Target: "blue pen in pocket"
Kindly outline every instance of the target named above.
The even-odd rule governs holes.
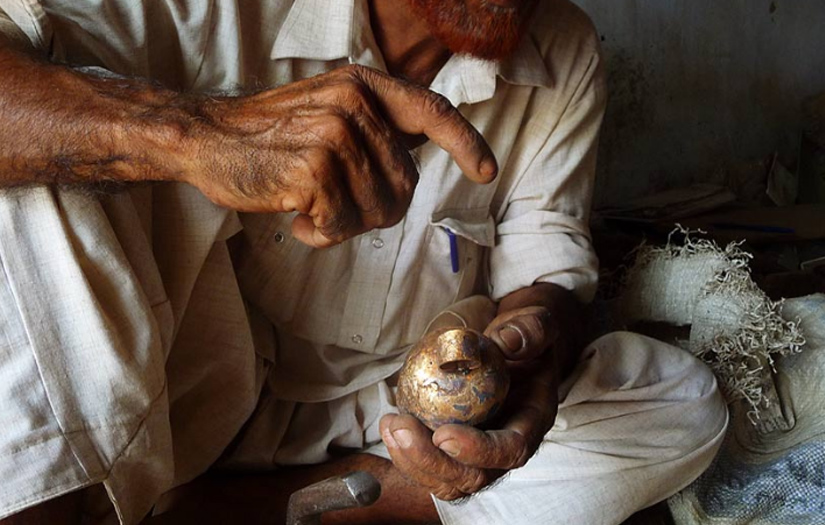
[[[452,270],[453,273],[459,273],[460,268],[459,265],[459,256],[457,236],[453,231],[446,227],[442,227],[448,236],[450,248],[450,258]]]

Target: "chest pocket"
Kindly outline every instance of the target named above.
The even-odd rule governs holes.
[[[239,282],[245,297],[259,307],[271,321],[298,336],[317,343],[332,344],[361,352],[384,354],[418,340],[431,319],[443,309],[472,294],[484,269],[484,249],[493,246],[496,228],[487,207],[429,213],[415,223],[406,221],[389,230],[379,230],[326,250],[315,250],[300,243],[291,236],[292,213],[275,216],[243,215],[245,245],[237,264]],[[457,271],[453,271],[453,258]]]
[[[453,280],[453,293],[450,299],[450,304],[471,294],[476,284],[484,263],[483,257],[485,248],[493,247],[495,240],[495,223],[487,208],[478,208],[474,209],[451,210],[433,213],[430,218],[431,235],[428,248],[431,259],[441,259],[449,262],[450,269],[453,274],[458,274],[459,278]]]
[[[485,249],[493,246],[495,241],[495,223],[487,207],[468,209],[455,209],[432,212],[429,219],[427,236],[424,247],[426,251],[417,278],[404,293],[408,298],[405,307],[409,314],[398,344],[403,345],[413,344],[420,339],[432,319],[440,312],[454,303],[477,292],[477,288],[483,288],[486,277],[486,264]]]

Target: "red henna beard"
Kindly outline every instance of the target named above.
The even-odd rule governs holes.
[[[500,60],[512,54],[518,46],[532,8],[536,2],[532,0],[525,0],[518,7],[511,9],[498,8],[488,5],[485,0],[408,0],[414,13],[426,21],[431,32],[438,40],[452,52],[458,54],[469,54],[483,59]]]

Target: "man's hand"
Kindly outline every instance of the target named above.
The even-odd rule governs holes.
[[[181,181],[195,186],[217,204],[242,211],[269,212],[300,212],[292,227],[297,238],[312,246],[325,247],[377,227],[388,227],[400,221],[410,203],[418,176],[404,138],[421,141],[425,135],[450,153],[469,179],[483,183],[493,180],[497,171],[496,160],[482,137],[443,96],[360,66],[350,66],[306,80],[251,95],[235,97],[204,97],[174,92],[140,79],[101,77],[44,62],[21,53],[0,41],[0,144],[0,187],[38,183],[81,184],[144,181]]]
[[[380,422],[381,434],[396,467],[407,477],[425,487],[439,499],[454,500],[477,492],[510,470],[523,466],[531,458],[554,423],[558,407],[558,385],[574,360],[575,350],[561,329],[571,326],[561,321],[567,321],[575,306],[557,317],[556,312],[575,302],[566,291],[556,286],[542,284],[516,292],[502,301],[498,315],[485,330],[485,334],[496,342],[511,365],[511,390],[501,418],[497,418],[500,428],[486,431],[463,425],[444,425],[432,433],[415,418],[408,415],[386,415]]]
[[[201,189],[215,203],[238,210],[257,212],[300,212],[293,224],[293,234],[303,242],[318,247],[328,246],[372,229],[394,225],[402,218],[411,200],[419,176],[402,137],[424,134],[451,154],[468,178],[485,184],[493,179],[497,169],[493,155],[483,138],[443,96],[361,66],[350,66],[252,96],[214,100],[200,108],[205,121],[192,132],[202,144],[186,180]]]

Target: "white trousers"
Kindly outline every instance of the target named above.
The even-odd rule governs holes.
[[[148,192],[138,190],[101,200],[44,189],[2,194],[0,204],[0,456],[0,518],[71,491],[102,483],[122,524],[138,523],[167,490],[194,479],[217,460],[243,427],[244,431],[226,462],[266,469],[269,465],[323,461],[332,445],[385,455],[378,433],[378,419],[395,408],[392,391],[384,382],[327,403],[301,404],[281,400],[265,387],[266,360],[255,355],[255,329],[235,283],[224,240],[238,230],[237,220],[186,186],[160,186]],[[661,500],[688,484],[710,463],[724,432],[728,416],[710,371],[690,355],[662,343],[633,334],[619,333],[604,337],[587,348],[574,375],[564,384],[558,420],[537,455],[499,484],[460,505],[436,502],[444,523],[550,523],[583,524],[618,523],[636,510]]]
[[[689,353],[659,341],[633,333],[617,332],[600,338],[585,349],[573,375],[561,386],[561,403],[556,421],[537,454],[522,468],[511,472],[505,479],[459,504],[434,500],[442,521],[447,525],[531,524],[595,525],[620,523],[633,513],[669,497],[693,481],[709,466],[723,439],[728,420],[727,410],[710,369]],[[331,448],[359,449],[390,459],[378,433],[378,422],[384,414],[396,412],[393,390],[385,381],[327,403],[297,403],[274,399],[278,396],[266,387],[258,406],[225,466],[248,468],[274,468],[278,465],[318,463],[329,459]]]
[[[721,444],[728,421],[726,408],[710,370],[688,353],[655,340],[635,334],[620,332],[602,337],[586,349],[575,373],[562,387],[562,400],[555,426],[547,435],[538,453],[522,468],[514,471],[500,483],[463,503],[455,504],[435,501],[441,518],[446,525],[465,524],[548,524],[581,525],[618,524],[635,512],[663,500],[686,486],[707,468]]]

